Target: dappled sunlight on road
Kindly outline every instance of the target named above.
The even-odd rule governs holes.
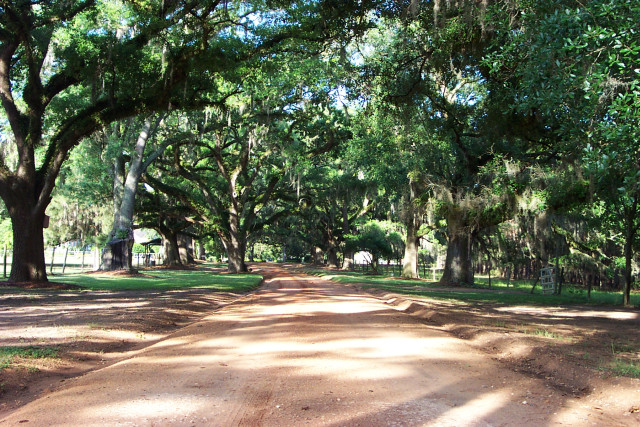
[[[264,288],[183,329],[132,358],[77,380],[56,394],[27,406],[7,422],[27,419],[61,425],[136,424],[221,425],[383,425],[500,425],[516,423],[523,426],[548,425],[559,396],[552,406],[546,402],[554,392],[530,393],[539,383],[507,370],[461,341],[424,325],[421,321],[394,310],[375,297],[355,294],[351,288],[329,283],[314,277],[271,278]],[[55,419],[51,415],[55,407],[69,408]]]

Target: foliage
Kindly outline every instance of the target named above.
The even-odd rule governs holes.
[[[390,259],[395,257],[397,259],[399,252],[398,248],[394,249],[394,245],[398,246],[402,240],[399,233],[389,230],[388,224],[378,221],[369,221],[358,228],[358,233],[347,235],[345,244],[346,250],[367,252],[369,257],[369,262],[374,270],[374,274],[377,274],[377,267],[380,258]]]

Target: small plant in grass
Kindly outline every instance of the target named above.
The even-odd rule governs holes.
[[[636,378],[640,378],[640,365],[636,363],[623,360],[619,359],[615,359],[612,365],[608,370],[619,376],[631,377]]]
[[[34,359],[57,358],[59,350],[55,347],[47,347],[29,346],[25,347],[3,346],[0,349],[0,370],[8,368],[15,360],[20,358],[29,359]]]
[[[549,331],[545,329],[538,329],[533,332],[534,335],[541,336],[547,338],[552,338],[556,339],[561,337],[560,336],[551,331]]]
[[[496,327],[503,328],[507,328],[507,324],[506,321],[502,320],[494,320],[491,324]]]
[[[569,340],[569,338],[563,337],[563,336],[556,333],[543,328],[538,328],[540,329],[532,330],[534,331],[524,329],[522,332],[526,334],[538,336],[546,338],[556,339],[563,340]]]
[[[612,354],[621,353],[632,353],[637,351],[637,349],[635,346],[628,344],[623,344],[612,342],[611,343],[611,350]]]

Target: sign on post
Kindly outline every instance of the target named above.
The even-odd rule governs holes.
[[[540,279],[542,291],[543,294],[551,294],[555,293],[555,276],[554,267],[549,267],[545,268],[542,268],[540,272]]]

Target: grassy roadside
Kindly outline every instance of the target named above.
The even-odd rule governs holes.
[[[30,359],[54,359],[58,358],[58,348],[49,346],[0,346],[0,372],[4,369],[14,366],[21,366],[22,363]],[[30,368],[27,363],[27,369]],[[37,370],[31,367],[32,369]]]
[[[562,295],[543,295],[538,285],[531,295],[532,282],[528,281],[511,281],[508,287],[505,280],[493,278],[490,287],[487,278],[479,277],[473,286],[467,287],[443,289],[441,284],[426,280],[410,280],[393,277],[377,276],[368,275],[360,272],[349,272],[308,268],[303,268],[304,272],[342,283],[361,285],[365,289],[377,289],[407,295],[422,296],[444,300],[464,302],[489,302],[506,305],[536,305],[553,306],[577,304],[610,305],[619,305],[623,302],[621,292],[608,292],[596,290],[592,290],[590,300],[587,296],[587,291],[569,286],[563,286]],[[640,294],[636,293],[631,295],[631,303],[635,306],[640,306]]]
[[[217,274],[206,271],[180,270],[150,270],[141,272],[145,275],[129,277],[95,273],[91,274],[72,274],[56,276],[53,280],[76,285],[92,290],[132,290],[157,291],[196,288],[203,288],[215,291],[244,293],[255,289],[262,282],[262,276],[253,274],[245,274],[225,275]]]

